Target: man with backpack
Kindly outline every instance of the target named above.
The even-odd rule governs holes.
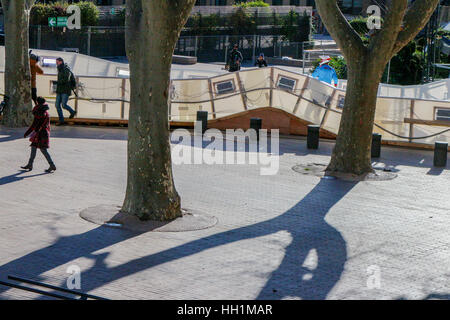
[[[58,113],[59,119],[59,123],[56,125],[61,125],[65,124],[63,112],[62,108],[66,110],[70,113],[70,119],[74,118],[77,112],[75,111],[67,104],[72,91],[76,88],[76,81],[73,73],[70,68],[61,57],[56,59],[58,73],[57,80],[57,85],[56,94],[57,92],[56,101],[56,108]]]
[[[229,72],[233,72],[238,71],[241,69],[241,64],[243,60],[243,56],[241,52],[238,49],[238,44],[233,45],[233,49],[230,53],[227,60],[226,68]]]

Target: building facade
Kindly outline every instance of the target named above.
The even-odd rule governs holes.
[[[349,14],[361,14],[369,5],[374,4],[384,5],[386,0],[338,0],[340,6],[343,12]],[[315,7],[315,0],[266,0],[264,1],[270,5],[277,6],[308,6]],[[197,6],[230,6],[235,4],[236,0],[197,0],[196,3]]]

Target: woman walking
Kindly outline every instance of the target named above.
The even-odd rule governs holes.
[[[33,167],[33,163],[37,153],[37,149],[40,149],[42,153],[45,157],[50,165],[49,169],[45,170],[48,174],[56,170],[56,167],[53,162],[52,159],[47,150],[49,148],[50,128],[50,120],[48,112],[49,108],[46,101],[43,97],[38,97],[37,102],[38,104],[34,107],[32,112],[34,117],[34,121],[30,127],[24,135],[24,138],[31,134],[30,138],[31,146],[31,153],[29,161],[27,165],[21,168],[32,172]]]

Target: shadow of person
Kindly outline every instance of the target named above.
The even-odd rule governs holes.
[[[114,281],[168,262],[174,261],[210,249],[241,241],[270,235],[282,231],[287,231],[293,239],[286,249],[282,263],[271,273],[265,285],[259,293],[256,299],[279,299],[287,297],[296,297],[304,299],[324,299],[340,278],[347,258],[346,242],[337,230],[325,221],[326,213],[354,187],[357,183],[322,179],[302,200],[289,210],[274,218],[247,226],[219,233],[199,239],[165,250],[129,261],[120,265],[109,267],[102,263],[82,272],[83,284],[83,292],[88,292]],[[81,257],[87,257],[96,251],[139,235],[131,232],[103,227],[99,227],[82,234],[58,238],[53,244],[10,262],[0,267],[0,275],[17,274],[35,279],[50,270]],[[301,266],[305,259],[313,249],[317,254],[317,267],[308,269]],[[228,262],[233,262],[233,256],[228,256]],[[61,281],[61,286],[65,286],[65,281]]]
[[[22,139],[24,138],[23,135],[26,129],[20,131],[16,130],[17,131],[5,130],[1,130],[1,127],[0,130],[0,143],[5,142]]]
[[[12,175],[11,175],[3,177],[0,178],[0,186],[20,181],[22,180],[40,176],[49,174],[45,172],[38,174],[26,176],[20,176],[30,171],[25,170],[22,170]]]

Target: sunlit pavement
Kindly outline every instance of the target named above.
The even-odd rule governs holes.
[[[0,130],[0,279],[12,274],[66,287],[68,266],[77,265],[81,270],[81,291],[113,299],[430,299],[450,298],[450,166],[440,169],[432,169],[433,152],[384,147],[377,166],[387,165],[399,174],[393,181],[351,183],[305,175],[292,171],[293,166],[304,163],[327,163],[334,143],[322,141],[319,151],[308,152],[305,139],[281,139],[279,173],[272,176],[261,176],[259,165],[175,165],[174,172],[177,188],[182,198],[183,207],[194,208],[218,218],[218,224],[210,229],[175,233],[153,232],[139,234],[95,225],[81,219],[78,214],[83,209],[102,204],[121,204],[125,193],[126,175],[126,129],[60,127],[54,129],[50,152],[58,169],[54,174],[43,174],[48,164],[39,152],[33,172],[19,172],[20,165],[26,164],[29,154],[29,142],[22,138],[24,130]],[[38,295],[0,286],[0,299],[45,299]]]

